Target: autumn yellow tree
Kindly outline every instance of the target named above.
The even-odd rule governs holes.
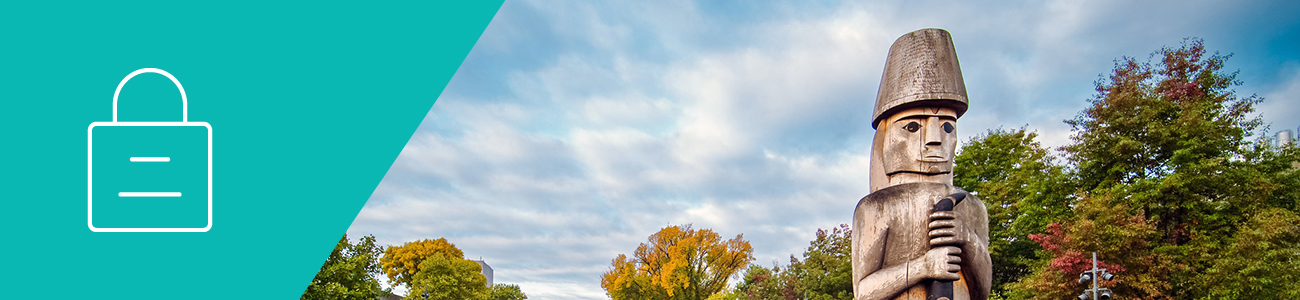
[[[709,229],[693,229],[690,224],[667,227],[650,236],[647,243],[642,243],[631,257],[621,254],[612,261],[611,269],[602,275],[601,285],[612,299],[676,299],[702,300],[725,289],[730,278],[753,260],[751,245],[739,235],[729,240],[723,240],[720,235]]]
[[[381,259],[382,267],[390,282],[397,284],[403,284],[410,287],[420,269],[421,263],[428,258],[436,254],[440,254],[449,259],[463,260],[463,252],[444,238],[433,240],[428,239],[407,243],[401,246],[391,246],[386,249]]]

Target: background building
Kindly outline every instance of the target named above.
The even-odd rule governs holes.
[[[494,283],[493,276],[493,270],[485,261],[481,260],[471,260],[481,265],[482,269],[481,273],[486,277],[486,285],[491,287]]]

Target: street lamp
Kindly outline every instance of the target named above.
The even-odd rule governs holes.
[[[427,290],[427,281],[426,281],[422,290],[422,297],[426,300],[429,298],[429,294]]]
[[[1099,269],[1095,251],[1092,254],[1092,269],[1088,270],[1080,274],[1079,283],[1084,283],[1088,281],[1092,282],[1092,289],[1086,289],[1085,292],[1077,297],[1080,300],[1110,300],[1113,295],[1109,289],[1105,288],[1099,288],[1097,281],[1098,278],[1108,281],[1112,280],[1116,276],[1105,269]],[[1092,293],[1091,298],[1089,293]]]

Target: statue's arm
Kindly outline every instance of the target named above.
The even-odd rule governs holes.
[[[971,232],[972,238],[967,249],[963,249],[963,261],[969,262],[969,267],[963,267],[962,271],[968,280],[968,288],[972,300],[988,300],[991,289],[992,273],[992,263],[988,248],[989,244],[989,235],[987,210],[983,202],[972,196],[969,203],[973,206],[968,209],[973,217],[965,219],[968,223],[968,228]]]
[[[868,212],[864,215],[855,216],[855,223],[862,225],[854,229],[852,256],[854,271],[854,300],[882,300],[894,298],[908,288],[919,283],[923,279],[921,257],[916,258],[908,263],[891,265],[883,265],[887,238],[890,229],[883,218]]]

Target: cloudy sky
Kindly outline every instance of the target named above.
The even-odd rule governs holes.
[[[1093,84],[1122,55],[1144,59],[1163,46],[1177,46],[1186,37],[1203,37],[1208,49],[1234,54],[1227,68],[1240,70],[1238,93],[1266,97],[1259,111],[1275,131],[1300,125],[1300,6],[1290,1],[899,1],[842,2],[834,1],[510,1],[504,4],[350,228],[350,236],[375,235],[382,244],[396,245],[425,238],[446,237],[472,258],[483,257],[495,270],[495,282],[517,284],[533,299],[605,299],[598,279],[618,253],[630,253],[649,235],[667,225],[686,224],[713,229],[728,238],[740,234],[753,245],[757,264],[770,266],[804,250],[816,230],[850,222],[854,205],[867,191],[870,117],[888,46],[902,34],[929,26],[951,31],[968,88],[971,108],[958,124],[961,141],[995,127],[1027,127],[1040,133],[1046,146],[1066,144],[1071,129],[1061,121],[1075,116],[1093,93]]]

